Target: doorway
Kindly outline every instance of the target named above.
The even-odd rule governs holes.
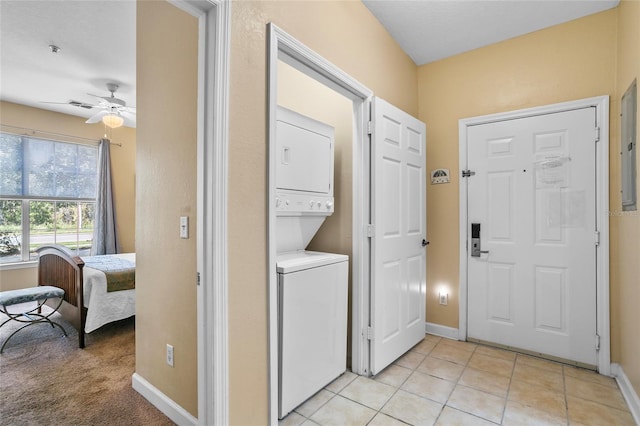
[[[362,324],[368,324],[368,288],[363,284],[368,277],[368,242],[361,224],[368,220],[369,210],[368,181],[363,178],[369,174],[367,137],[365,129],[369,118],[369,109],[368,102],[374,93],[342,72],[272,23],[268,25],[269,37],[269,74],[268,103],[269,141],[275,141],[275,118],[278,105],[278,74],[280,69],[290,73],[292,68],[348,99],[351,106],[351,163],[352,185],[351,189],[352,243],[350,260],[353,304],[351,313],[353,337],[352,341],[351,360],[352,371],[358,374],[366,374],[368,370],[368,347],[364,338],[356,330],[362,330]],[[268,268],[269,274],[268,289],[269,311],[269,369],[270,373],[269,396],[270,424],[277,424],[278,410],[278,323],[277,319],[278,301],[276,262],[276,214],[273,203],[269,203],[268,220]],[[275,167],[270,166],[268,176],[268,200],[275,200]],[[269,159],[276,158],[276,143],[269,143]]]
[[[201,425],[229,423],[228,357],[228,335],[227,298],[228,288],[227,265],[227,191],[229,74],[231,9],[229,2],[222,0],[167,0],[174,6],[197,18],[199,30],[198,42],[197,157],[197,212],[198,222],[197,245],[197,306],[198,418],[194,419],[187,413],[159,396],[144,383],[137,385],[143,395],[177,423],[195,423]]]
[[[460,165],[463,176],[460,189],[460,252],[461,278],[460,337],[498,345],[598,370],[605,375],[609,370],[608,244],[608,98],[602,97],[460,121]]]
[[[419,158],[420,167],[408,163],[404,156],[399,162],[403,187],[420,191],[424,189],[426,168],[424,157],[426,153],[424,124],[414,125],[414,118],[390,105],[385,109],[380,106],[380,113],[387,113],[386,120],[377,120],[376,105],[381,105],[371,91],[274,25],[269,23],[269,91],[268,102],[269,141],[268,206],[268,258],[269,278],[268,283],[269,317],[270,424],[276,424],[278,413],[278,360],[278,277],[276,271],[276,209],[275,160],[277,156],[275,138],[276,124],[275,118],[279,102],[278,74],[285,64],[346,99],[350,105],[351,136],[350,140],[351,170],[351,198],[346,200],[351,204],[351,300],[349,317],[351,321],[351,369],[355,374],[372,375],[372,354],[381,348],[373,344],[376,333],[391,332],[377,340],[406,347],[398,355],[402,354],[424,337],[424,298],[426,283],[426,266],[414,267],[424,260],[426,231],[426,209],[425,194],[419,197],[402,196],[402,215],[410,217],[401,234],[412,234],[407,241],[419,241],[419,254],[409,251],[403,252],[402,267],[395,268],[410,270],[398,285],[386,288],[372,284],[372,260],[382,260],[373,257],[375,232],[371,222],[376,220],[372,193],[385,189],[382,184],[373,191],[373,140],[370,135],[377,132],[386,138],[385,142],[394,142]],[[385,309],[374,309],[375,292],[386,292],[407,306],[394,307],[399,314],[394,317],[401,333],[382,326],[377,331],[373,328],[375,311],[384,313]],[[408,211],[414,202],[423,209],[418,212]],[[385,294],[381,294],[378,299],[385,302]],[[391,317],[384,314],[382,323]],[[348,190],[343,187],[341,191],[343,196]],[[422,333],[411,343],[417,332]],[[417,179],[422,185],[413,185]],[[394,339],[398,333],[403,339]],[[378,366],[386,362],[382,358]],[[381,123],[381,130],[375,123]]]

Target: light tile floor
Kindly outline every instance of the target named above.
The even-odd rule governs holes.
[[[302,425],[376,426],[399,425],[589,425],[636,425],[614,379],[585,370],[513,352],[427,335],[425,339],[375,377],[367,378],[347,372],[312,397],[278,423],[283,426]]]

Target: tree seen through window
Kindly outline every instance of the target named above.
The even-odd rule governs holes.
[[[16,262],[29,260],[33,257],[30,253],[39,246],[50,243],[62,244],[80,254],[88,253],[91,247],[96,197],[98,147],[0,133],[0,263]]]

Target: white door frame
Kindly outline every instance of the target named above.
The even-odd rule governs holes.
[[[226,0],[167,0],[172,4],[198,19],[198,84],[197,117],[197,264],[198,277],[197,298],[198,425],[229,424],[228,407],[229,394],[228,382],[227,249],[227,182],[230,31],[230,2]]]
[[[369,242],[366,236],[364,223],[368,223],[370,213],[369,200],[369,155],[368,136],[366,132],[372,91],[272,23],[268,23],[268,70],[268,153],[269,157],[268,178],[268,293],[269,413],[269,421],[271,425],[278,425],[278,347],[276,250],[275,169],[276,148],[275,137],[277,102],[277,80],[278,59],[353,100],[353,242],[351,263],[352,267],[352,370],[359,374],[367,374],[369,367],[369,345],[362,332],[369,320],[369,290],[368,286],[369,266]]]
[[[609,112],[609,96],[591,98],[519,110],[463,119],[459,120],[459,163],[460,171],[467,169],[467,129],[471,126],[507,120],[560,112],[595,106],[597,123],[593,125],[599,127],[599,140],[596,144],[596,225],[600,235],[600,242],[596,252],[596,266],[597,270],[596,285],[597,332],[600,337],[600,349],[598,353],[598,371],[605,375],[611,375],[610,352],[609,276]],[[467,263],[467,214],[468,210],[467,199],[467,187],[465,179],[460,178],[459,191],[460,215],[460,234],[459,249],[460,263],[459,310],[459,340],[467,340],[467,310],[468,306],[467,293],[468,286]]]

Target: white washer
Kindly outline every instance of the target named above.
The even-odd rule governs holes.
[[[304,250],[325,220],[334,210],[333,185],[334,129],[328,125],[279,106],[277,113],[276,140],[277,145],[276,174],[276,240],[278,284],[279,362],[279,418],[283,417],[346,370],[348,275],[348,255],[313,252]]]
[[[285,416],[292,410],[343,373],[346,369],[348,274],[348,256],[344,255],[307,251],[282,254],[278,256],[277,265],[279,292],[279,369],[280,373],[279,382],[279,419]]]

